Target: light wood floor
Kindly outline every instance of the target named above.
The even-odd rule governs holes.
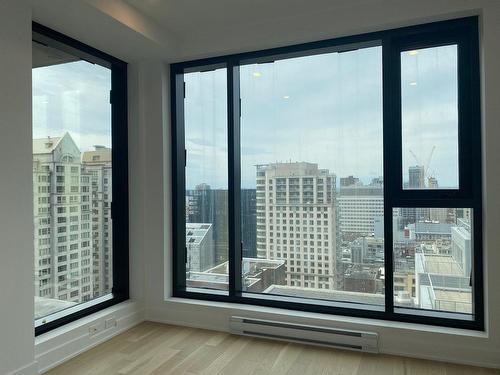
[[[118,336],[80,355],[47,373],[51,375],[69,375],[134,374],[146,375],[153,374],[176,374],[197,375],[201,374],[242,375],[315,375],[338,374],[361,375],[431,375],[500,374],[500,370],[486,369],[385,355],[376,355],[252,338],[211,331],[145,322]]]

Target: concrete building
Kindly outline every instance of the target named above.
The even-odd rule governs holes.
[[[384,213],[383,200],[383,185],[354,185],[347,187],[341,187],[338,198],[339,216],[339,228],[344,239],[346,235],[357,236],[364,235],[369,236],[374,234],[375,230],[375,219],[383,217]]]
[[[361,264],[373,264],[384,265],[384,239],[375,237],[360,237],[352,242],[350,247],[351,249],[351,259],[352,263]]]
[[[471,228],[470,221],[466,219],[458,219],[457,224],[451,228],[451,254],[455,261],[459,264],[463,271],[465,276],[469,275],[472,269],[471,258],[472,258],[471,235]]]
[[[445,223],[455,223],[456,221],[456,209],[454,208],[429,208],[429,220],[434,222]]]
[[[82,165],[84,169],[90,176],[91,181],[92,203],[92,246],[93,268],[93,291],[94,297],[100,296],[111,292],[112,286],[112,230],[111,213],[112,191],[112,150],[103,146],[94,146],[96,150],[84,152],[82,158]]]
[[[335,188],[336,176],[325,169],[319,169],[317,164],[303,162],[279,163],[257,166],[256,196],[257,218],[257,258],[286,260],[286,285],[304,288],[316,288],[333,289],[335,284],[336,250],[336,231]]]
[[[472,292],[469,276],[464,274],[464,270],[460,264],[450,255],[442,255],[438,253],[428,251],[423,248],[419,248],[415,254],[415,305],[423,309],[427,309],[454,312],[467,313],[472,313]]]
[[[434,222],[427,221],[425,222],[419,222],[410,224],[409,223],[405,229],[405,235],[407,235],[408,239],[419,241],[451,240],[451,228],[455,224]]]
[[[243,291],[250,292],[261,293],[268,288],[274,285],[286,285],[286,281],[285,262],[281,260],[275,260],[243,257],[242,260],[242,283]],[[188,272],[186,282],[188,287],[197,288],[207,288],[221,290],[227,290],[229,281],[228,271],[229,263],[225,262],[202,272]]]
[[[212,234],[212,224],[196,223],[186,223],[186,236],[187,258],[186,272],[202,272],[214,266],[215,265],[214,258],[215,249]]]
[[[34,237],[35,257],[35,296],[73,302],[89,301],[93,297],[92,246],[91,175],[82,168],[80,151],[68,132],[61,137],[37,139],[33,139],[33,175],[34,221],[35,233]]]
[[[359,178],[357,178],[351,175],[352,176],[344,177],[340,178],[340,187],[346,187],[358,184],[359,182]]]
[[[214,259],[214,264],[224,262],[228,260],[228,191],[220,189],[213,189],[207,184],[203,183],[196,186],[195,189],[186,190],[186,223],[208,223],[212,224],[212,234],[215,248]]]
[[[345,270],[344,277],[344,291],[358,292],[363,293],[379,293],[383,291],[383,285],[381,277],[380,267],[376,266],[375,267],[366,265],[356,264]]]

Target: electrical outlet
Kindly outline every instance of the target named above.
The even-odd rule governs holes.
[[[93,326],[89,326],[89,335],[92,336],[96,334],[99,330],[99,329],[98,325],[91,325]]]
[[[105,325],[105,329],[106,329],[118,326],[117,325],[117,322],[115,317],[111,317],[107,319],[106,318]]]

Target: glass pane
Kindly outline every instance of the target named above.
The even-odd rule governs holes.
[[[459,189],[458,142],[458,132],[457,45],[449,45],[402,52],[401,57],[402,126],[403,185],[404,189]]]
[[[272,63],[244,65],[240,68],[241,86],[241,180],[242,193],[243,285],[243,291],[323,300],[355,302],[379,305],[384,305],[383,239],[382,66],[381,47],[374,47],[339,53],[332,53],[279,60]]]
[[[472,209],[468,208],[394,208],[393,213],[393,246],[395,267],[394,272],[394,306],[422,309],[472,314],[472,289],[470,285],[472,246]]]
[[[187,250],[186,279],[187,287],[228,290],[228,182],[227,127],[227,73],[225,68],[212,71],[189,73],[184,75],[185,83],[185,142],[187,154],[186,179],[186,246]]]
[[[33,90],[33,156],[35,283],[35,320],[90,300],[110,294],[113,286],[112,269],[112,232],[111,211],[112,189],[111,130],[111,107],[110,103],[111,75],[110,69],[84,61],[60,51],[34,43],[32,80]]]

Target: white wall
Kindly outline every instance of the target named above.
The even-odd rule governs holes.
[[[33,244],[32,181],[31,86],[31,9],[27,0],[0,0],[0,189],[0,375],[24,368],[20,373],[34,373],[33,300],[34,287],[33,276],[34,249]]]
[[[500,160],[500,150],[496,145],[500,136],[500,103],[500,70],[498,66],[500,59],[500,2],[475,0],[421,0],[417,2],[389,0],[385,2],[377,2],[377,9],[366,4],[361,8],[352,7],[341,11],[321,14],[316,25],[311,18],[304,24],[300,19],[300,15],[277,24],[278,29],[264,38],[257,29],[255,35],[232,33],[227,38],[186,46],[186,55],[207,56],[219,52],[245,50],[251,39],[253,48],[269,47],[273,43],[293,42],[288,34],[297,35],[296,28],[301,26],[310,41],[318,37],[347,35],[355,32],[377,30],[384,27],[396,27],[466,15],[480,14],[482,26],[482,72],[484,167],[484,234],[486,318],[487,333],[480,333],[423,326],[313,314],[292,313],[266,308],[252,308],[234,305],[164,299],[164,295],[171,289],[171,274],[162,272],[172,256],[170,211],[165,209],[163,217],[158,215],[170,197],[162,205],[161,176],[166,169],[165,186],[168,190],[172,183],[170,176],[170,147],[164,148],[162,156],[159,150],[161,139],[169,139],[171,129],[161,121],[161,104],[155,101],[146,103],[149,108],[145,111],[154,115],[156,121],[145,124],[145,152],[144,169],[146,181],[144,203],[148,213],[155,220],[148,220],[144,230],[148,244],[145,248],[147,288],[146,319],[221,330],[229,330],[228,318],[233,314],[242,314],[269,318],[278,313],[283,320],[317,322],[323,325],[374,331],[380,333],[380,347],[382,352],[495,367],[500,367],[500,295],[498,287],[500,283],[500,273],[496,270],[500,264],[500,218],[498,214],[500,207],[500,175],[497,170]],[[148,81],[157,83],[163,80],[163,71],[152,69],[144,73],[150,77]],[[304,41],[303,37],[297,37],[297,41]],[[162,252],[166,243],[168,251]],[[168,94],[164,101],[169,104]]]

